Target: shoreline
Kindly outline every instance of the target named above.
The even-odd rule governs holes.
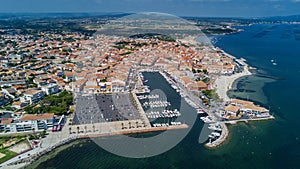
[[[232,89],[234,83],[239,79],[243,77],[252,75],[254,74],[250,72],[250,69],[254,69],[253,68],[249,66],[244,58],[237,59],[236,57],[231,55],[223,50],[216,46],[214,46],[216,49],[220,49],[225,55],[235,60],[235,62],[242,63],[244,66],[243,71],[229,76],[227,75],[221,75],[217,76],[217,77],[213,83],[212,87],[216,90],[216,92],[220,99],[224,102],[229,102],[231,98],[227,95],[228,91]],[[206,143],[205,146],[206,147],[210,149],[214,149],[219,147],[223,145],[228,139],[229,135],[229,130],[226,124],[228,123],[220,123],[222,130],[220,137],[215,140],[214,142],[210,143]]]
[[[91,133],[72,135],[69,137],[65,139],[60,141],[49,147],[44,149],[41,149],[30,156],[27,157],[15,162],[5,165],[3,165],[3,167],[15,169],[16,168],[22,168],[32,164],[44,156],[49,154],[50,153],[54,150],[66,145],[70,145],[74,142],[84,139],[91,139],[101,137],[106,137],[122,135],[140,134],[144,133],[159,132],[170,130],[175,130],[186,129],[190,126],[183,124],[181,125],[165,127],[157,127],[147,128],[132,130],[128,129],[124,131],[118,131],[110,133]]]
[[[232,89],[234,82],[243,77],[253,75],[249,70],[249,69],[248,65],[245,65],[244,69],[242,72],[231,75],[232,76],[221,75],[217,77],[213,84],[213,88],[217,91],[216,92],[220,98],[221,99],[226,102],[230,101],[230,99],[227,93],[230,89]]]

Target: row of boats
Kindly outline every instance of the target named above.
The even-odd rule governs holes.
[[[217,123],[212,123],[214,124],[209,124],[209,127],[208,128],[215,131],[222,131],[221,125]]]
[[[221,136],[221,134],[217,132],[212,132],[209,136],[209,138],[217,139],[216,138]]]
[[[212,123],[214,124],[209,124],[209,127],[207,127],[211,130],[213,130],[213,132],[207,136],[211,139],[215,139],[221,136],[220,132],[222,132],[222,129],[220,124],[218,123]]]
[[[169,127],[171,125],[182,125],[182,123],[180,122],[171,122],[170,124],[168,123],[155,123],[154,122],[153,127]]]
[[[181,116],[181,114],[176,108],[174,111],[170,110],[164,110],[163,112],[155,111],[153,113],[153,111],[146,113],[147,118],[151,119],[160,118],[170,118],[177,117]]]
[[[148,107],[153,108],[166,107],[171,105],[170,102],[166,101],[152,101],[148,102],[144,102],[143,105],[145,107],[147,107],[150,106]]]
[[[148,99],[158,99],[159,97],[159,95],[141,95],[136,97],[139,97],[137,98],[141,100]]]
[[[211,116],[207,116],[205,117],[200,117],[201,120],[205,123],[211,123],[215,122]]]
[[[180,122],[171,122],[171,125],[182,125],[182,123]]]
[[[154,122],[153,127],[169,127],[171,125],[168,123],[155,123]]]

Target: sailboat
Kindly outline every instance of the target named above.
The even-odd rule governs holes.
[[[276,61],[272,59],[271,62],[275,67],[277,65]]]

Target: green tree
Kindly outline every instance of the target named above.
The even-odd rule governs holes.
[[[192,69],[192,72],[195,73],[196,73],[196,71],[193,67]]]
[[[80,129],[78,125],[77,127],[77,133],[79,133],[79,129]]]

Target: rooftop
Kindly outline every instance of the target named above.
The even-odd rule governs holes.
[[[229,105],[223,109],[226,111],[237,112],[238,112],[240,108],[239,106],[235,106],[230,104],[231,105]]]
[[[54,116],[53,112],[52,114],[27,114],[20,118],[21,121],[25,121],[36,120],[48,119],[52,119]]]
[[[5,118],[1,120],[1,124],[8,124],[12,123],[13,119],[14,118]]]

